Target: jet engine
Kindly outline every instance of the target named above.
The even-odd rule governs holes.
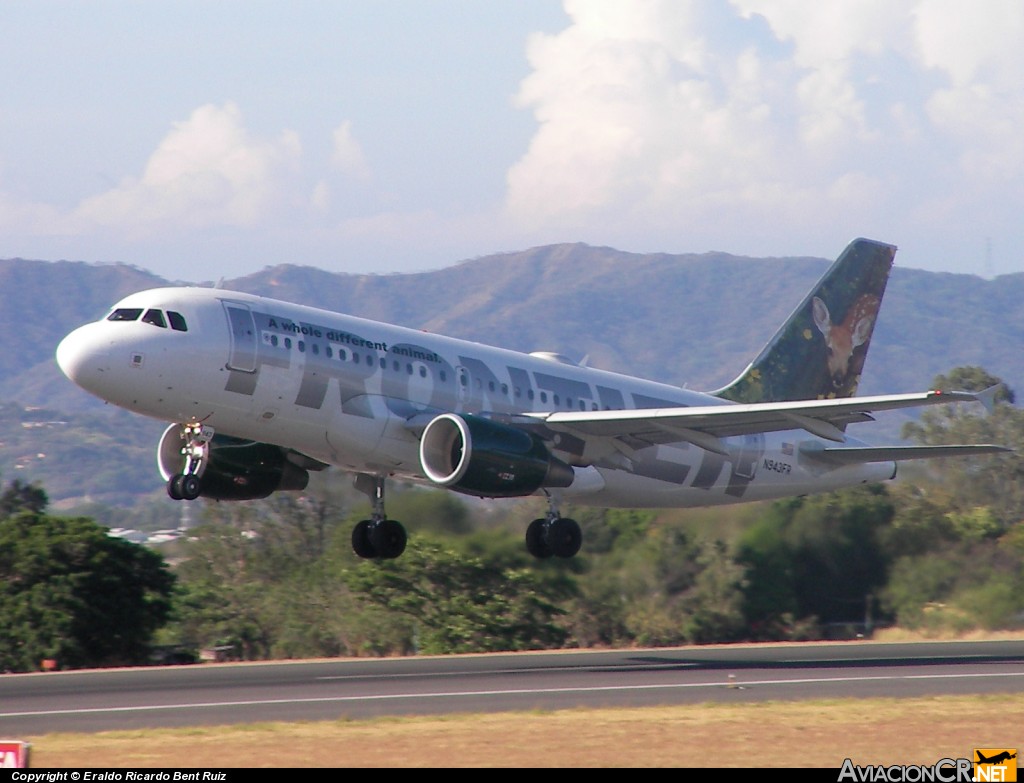
[[[200,482],[199,496],[221,500],[245,500],[265,498],[277,490],[304,490],[310,480],[308,471],[291,461],[286,450],[274,445],[217,434],[197,447],[201,450],[198,469],[194,471]],[[165,481],[182,472],[184,462],[183,449],[186,444],[182,425],[174,424],[166,429],[160,440],[157,452],[158,466]]]
[[[542,439],[535,434],[508,425],[471,415],[446,414],[432,419],[422,434],[420,446],[420,462],[425,475],[436,484],[469,494],[484,497],[510,497],[530,495],[542,487],[568,487],[574,480],[574,468],[552,455]]]

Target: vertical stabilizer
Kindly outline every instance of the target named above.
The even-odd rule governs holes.
[[[891,245],[866,239],[855,239],[843,252],[758,356],[739,377],[726,387],[711,393],[721,398],[744,403],[771,402],[853,396],[856,391],[896,249]]]

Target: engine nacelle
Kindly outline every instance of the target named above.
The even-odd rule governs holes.
[[[571,466],[553,456],[541,438],[532,433],[476,416],[447,414],[438,415],[429,423],[422,434],[420,446],[420,462],[425,475],[436,484],[480,497],[512,497],[529,495],[543,487],[568,487],[574,480],[574,471]]]
[[[278,446],[221,435],[215,435],[201,447],[202,453],[197,473],[201,483],[201,496],[221,500],[248,500],[265,498],[277,490],[305,490],[309,480],[309,472],[290,461],[285,451]],[[173,424],[166,429],[160,440],[157,454],[159,470],[165,481],[183,471],[184,462],[182,449],[185,445],[182,425]]]

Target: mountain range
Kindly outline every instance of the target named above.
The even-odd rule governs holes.
[[[65,380],[52,356],[61,337],[80,324],[102,317],[115,301],[133,291],[170,285],[213,285],[298,302],[523,351],[553,351],[593,366],[702,390],[718,388],[732,380],[759,351],[831,262],[810,257],[752,258],[716,252],[697,254],[639,254],[575,243],[553,245],[474,258],[440,270],[411,274],[340,274],[294,263],[270,267],[240,278],[219,281],[171,282],[131,265],[15,259],[0,260],[0,325],[7,349],[0,353],[0,403],[47,411],[44,421],[76,414],[92,416],[111,410]],[[961,365],[980,365],[1016,390],[1024,385],[1024,273],[992,278],[900,268],[898,253],[859,388],[862,395],[928,389],[934,376]],[[0,447],[0,479],[14,471]],[[138,422],[152,432],[154,451],[161,425]],[[118,417],[119,426],[133,426],[138,417]]]

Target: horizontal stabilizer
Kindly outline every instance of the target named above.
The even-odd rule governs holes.
[[[833,464],[852,464],[952,457],[959,457],[994,454],[1012,452],[1012,449],[1003,446],[984,444],[961,445],[905,446],[873,447],[834,447],[801,449],[801,456]]]
[[[996,396],[1002,388],[1003,384],[996,384],[980,392],[976,392],[976,399],[983,405],[987,412],[991,413],[994,408]]]

